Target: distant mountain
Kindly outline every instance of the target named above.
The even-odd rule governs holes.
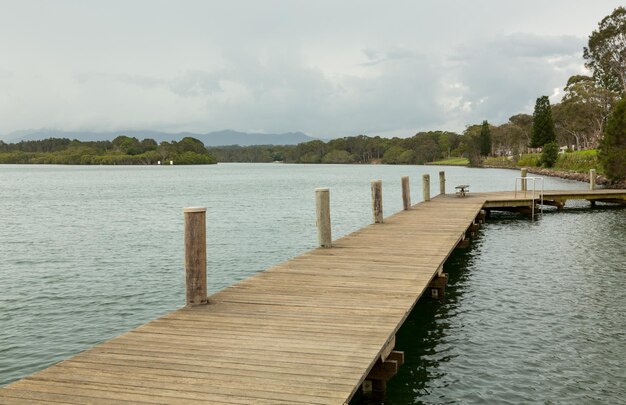
[[[231,130],[225,130],[200,134],[188,132],[174,133],[169,133],[154,131],[139,131],[135,130],[129,131],[102,132],[70,131],[62,131],[47,129],[40,129],[36,130],[23,130],[13,132],[3,137],[4,141],[13,143],[28,140],[38,140],[50,138],[63,138],[76,139],[82,141],[93,141],[112,140],[121,134],[140,139],[151,138],[158,142],[166,141],[179,140],[185,137],[193,137],[200,140],[207,146],[238,145],[242,146],[257,145],[292,145],[317,139],[300,132],[291,132],[279,134],[255,133],[248,133]]]

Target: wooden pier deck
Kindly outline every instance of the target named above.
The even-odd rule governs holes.
[[[373,224],[335,241],[330,249],[319,248],[271,268],[209,297],[209,304],[180,309],[21,380],[0,389],[0,404],[64,403],[69,404],[179,403],[201,404],[343,404],[348,402],[366,379],[386,379],[402,362],[402,353],[392,352],[396,333],[420,297],[440,275],[443,264],[456,246],[463,241],[486,203],[494,207],[527,200],[523,195],[513,199],[512,193],[470,193],[465,199],[443,194],[386,218],[382,224]],[[626,199],[626,192],[595,190],[592,198]],[[578,192],[555,193],[551,196],[570,197]]]

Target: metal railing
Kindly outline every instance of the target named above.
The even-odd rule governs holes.
[[[528,180],[532,180],[533,184],[532,195],[531,214],[531,218],[534,222],[535,210],[535,201],[537,192],[536,187],[536,181],[541,180],[540,206],[540,213],[543,214],[543,207],[544,183],[544,179],[541,177],[515,177],[515,187],[514,198],[517,199],[518,188],[517,188],[518,180],[520,180],[520,193],[523,192],[523,196],[526,197],[528,192]]]

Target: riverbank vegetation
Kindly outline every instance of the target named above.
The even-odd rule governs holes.
[[[583,172],[587,172],[591,169],[597,169],[599,174],[604,172],[598,158],[598,150],[569,151],[558,155],[552,167],[554,170]],[[483,162],[486,167],[520,168],[525,167],[541,167],[542,153],[530,153],[528,154],[523,154],[516,159],[512,157],[503,156],[497,157],[487,157]]]
[[[409,164],[422,164],[443,158],[454,156],[460,156],[465,148],[460,134],[444,131],[419,132],[410,138],[396,138],[371,137],[363,135],[333,139],[326,142],[319,140],[293,145],[274,146],[270,145],[241,147],[237,146],[212,147],[208,150],[221,162],[266,162],[279,161],[289,163],[333,163],[337,164],[358,163]]]
[[[194,138],[187,137],[179,141],[157,143],[151,139],[141,140],[125,136],[119,136],[112,141],[82,142],[75,140],[53,138],[35,141],[25,141],[17,143],[5,143],[0,140],[0,164],[57,164],[110,165],[146,165],[162,163],[167,164],[171,162],[178,165],[195,164],[213,164],[218,161],[210,154],[202,142]]]

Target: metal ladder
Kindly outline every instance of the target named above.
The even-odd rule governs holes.
[[[539,179],[541,182],[540,205],[540,213],[543,214],[543,209],[544,179],[541,177],[516,177],[515,180],[514,198],[517,198],[518,189],[517,188],[518,180],[520,180],[520,194],[522,191],[525,198],[527,195],[528,189],[528,185],[527,181],[532,179],[533,185],[532,193],[531,216],[531,220],[534,221],[535,213],[535,196],[537,192],[536,187],[536,183]]]

